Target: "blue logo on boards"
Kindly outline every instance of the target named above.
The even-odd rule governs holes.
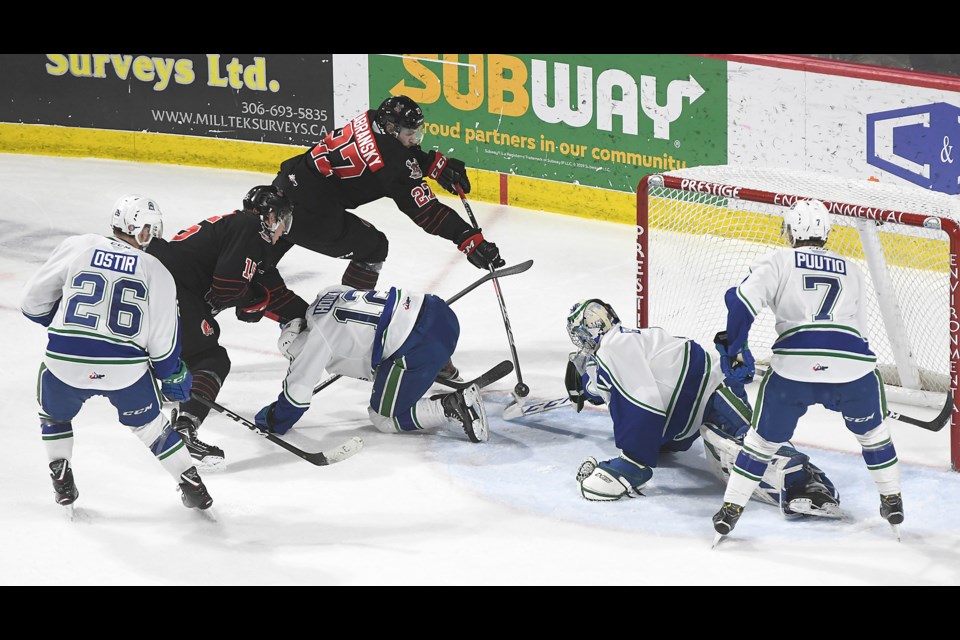
[[[867,163],[922,187],[952,195],[960,194],[960,163],[956,162],[954,146],[960,139],[960,107],[941,102],[920,106],[881,112],[867,115]]]

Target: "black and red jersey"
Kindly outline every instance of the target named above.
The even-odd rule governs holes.
[[[352,209],[384,197],[392,199],[399,209],[427,232],[453,241],[471,227],[454,210],[439,201],[425,179],[427,155],[420,147],[407,148],[391,135],[381,132],[374,122],[376,111],[370,110],[359,115],[342,127],[334,130],[303,155],[303,161],[316,173],[335,184],[340,203],[344,208]]]
[[[259,270],[269,269],[272,244],[263,232],[260,217],[255,214],[236,211],[227,214],[211,217],[178,232],[168,241],[157,238],[148,245],[147,252],[158,258],[171,273],[179,286],[204,299],[216,310],[234,306],[246,299],[249,293],[249,285]]]

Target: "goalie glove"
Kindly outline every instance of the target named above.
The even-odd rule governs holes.
[[[585,402],[582,374],[577,365],[577,357],[580,352],[572,352],[569,356],[566,368],[565,377],[565,384],[568,395],[575,407],[577,412],[581,412]]]
[[[583,462],[578,470],[576,478],[580,485],[582,498],[593,501],[611,501],[626,497],[638,497],[644,495],[638,490],[649,481],[653,474],[652,468],[636,462],[621,452],[619,457],[598,463],[597,458],[590,457]]]
[[[720,331],[715,336],[714,343],[720,355],[720,363],[721,369],[725,376],[725,381],[728,386],[741,386],[752,382],[755,375],[755,360],[746,343],[740,353],[729,353],[727,331]]]
[[[254,323],[262,319],[270,303],[270,292],[260,284],[255,282],[251,282],[246,300],[236,307],[236,316],[239,321]]]
[[[444,189],[453,194],[457,194],[456,186],[459,185],[465,194],[470,193],[471,187],[465,168],[465,163],[454,158],[450,158],[437,151],[429,151],[427,155],[427,175],[438,182]]]

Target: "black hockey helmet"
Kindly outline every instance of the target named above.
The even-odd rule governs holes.
[[[280,221],[284,221],[284,235],[288,234],[292,226],[292,215],[293,207],[288,198],[275,185],[258,185],[249,190],[243,201],[243,207],[245,211],[250,211],[260,216],[264,232],[271,234],[275,231]],[[271,213],[276,214],[272,222],[269,218]]]
[[[405,95],[396,95],[384,100],[377,110],[376,121],[380,129],[385,133],[398,137],[401,129],[410,129],[418,132],[419,134],[416,140],[417,145],[422,140],[424,117],[423,112],[417,103]]]

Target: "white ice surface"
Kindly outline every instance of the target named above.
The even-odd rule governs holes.
[[[166,237],[198,220],[233,210],[251,185],[269,182],[272,175],[174,166],[0,154],[0,342],[5,364],[0,370],[0,551],[0,583],[7,585],[236,585],[730,585],[960,585],[960,475],[950,471],[948,432],[933,433],[892,421],[902,472],[906,518],[900,543],[878,513],[878,498],[853,439],[834,413],[810,411],[793,440],[838,484],[846,519],[785,521],[774,507],[751,501],[735,532],[713,551],[710,516],[718,509],[724,487],[706,471],[702,447],[663,458],[643,498],[613,503],[588,503],[578,495],[574,475],[582,458],[616,456],[608,415],[603,411],[562,409],[509,424],[498,417],[516,377],[497,382],[486,393],[492,436],[485,444],[472,444],[458,430],[412,435],[380,434],[367,421],[368,383],[343,379],[321,393],[289,439],[309,451],[332,447],[352,436],[362,436],[366,447],[341,464],[316,468],[214,412],[202,426],[202,438],[225,448],[228,467],[203,476],[215,501],[208,517],[183,507],[173,483],[140,442],[118,424],[113,408],[100,397],[88,403],[76,419],[73,464],[80,495],[72,522],[54,502],[36,416],[35,381],[46,333],[17,310],[22,284],[65,235],[90,232],[108,233],[110,206],[123,193],[138,192],[156,199],[165,213]],[[566,355],[571,348],[563,326],[568,306],[584,297],[603,297],[629,322],[634,317],[635,239],[632,227],[471,201],[486,236],[497,243],[509,265],[533,257],[532,270],[500,281],[524,378],[535,400],[562,396]],[[384,199],[357,210],[390,238],[390,255],[379,281],[451,296],[480,275],[448,241],[426,235]],[[222,339],[234,366],[218,400],[241,415],[252,416],[279,392],[286,361],[277,352],[275,323],[244,324],[225,313]],[[511,356],[493,285],[486,284],[454,304],[463,329],[455,361],[468,378]],[[307,297],[340,278],[345,263],[295,247],[280,265],[291,288]],[[896,406],[904,412],[928,418],[935,410]],[[445,201],[462,213],[458,198]]]

